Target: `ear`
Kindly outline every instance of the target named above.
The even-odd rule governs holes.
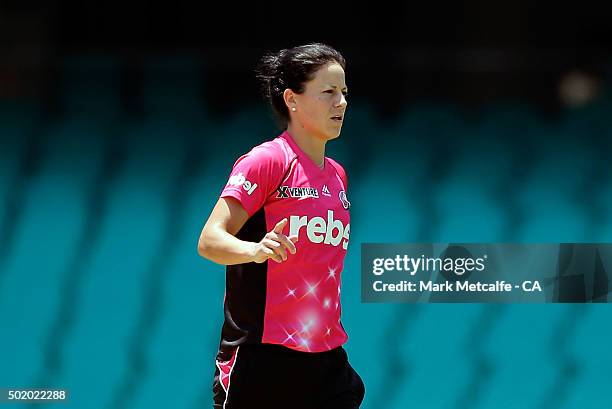
[[[291,111],[291,108],[295,108],[297,103],[296,101],[295,94],[291,89],[288,88],[284,90],[283,97],[286,106],[287,106],[288,110]]]

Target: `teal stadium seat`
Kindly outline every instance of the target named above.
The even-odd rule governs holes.
[[[200,143],[192,144],[186,159],[194,165],[189,168],[182,195],[178,199],[177,219],[173,220],[176,230],[172,249],[163,278],[163,308],[157,325],[145,347],[147,372],[142,381],[142,390],[131,404],[130,408],[147,408],[159,406],[192,407],[199,402],[209,402],[212,395],[211,390],[215,355],[217,350],[223,318],[223,303],[225,278],[224,267],[200,258],[197,252],[197,242],[201,229],[225,182],[232,162],[226,150],[219,150],[218,156],[208,151],[210,139],[215,137],[214,132],[191,136]]]
[[[537,149],[534,155],[537,159],[533,165],[528,179],[516,190],[517,201],[522,210],[524,220],[522,229],[520,233],[519,241],[532,242],[584,242],[590,239],[585,235],[589,222],[586,217],[583,199],[579,195],[581,186],[587,183],[586,177],[589,173],[590,163],[588,148],[578,140],[569,141],[563,138],[553,138],[550,144],[542,143],[533,149]]]
[[[15,190],[20,188],[21,184],[17,178],[21,178],[29,145],[35,139],[39,117],[37,110],[30,106],[9,102],[0,104],[0,222],[0,231],[6,232],[7,226],[2,224],[12,222],[6,219],[12,217],[10,212],[14,211]],[[3,243],[4,249],[0,251],[0,272],[6,250],[6,243]]]
[[[69,268],[76,256],[75,252],[83,239],[87,203],[95,176],[100,166],[105,134],[103,124],[76,119],[61,121],[48,125],[41,139],[36,142],[40,153],[34,174],[25,182],[22,208],[13,238],[12,251],[4,266],[2,295],[0,299],[0,314],[3,318],[1,361],[3,369],[0,381],[6,385],[22,386],[38,384],[49,358],[45,355],[52,340],[53,329],[64,317],[58,316],[59,307],[63,300]],[[51,386],[61,384],[60,379],[54,379]]]
[[[172,200],[173,187],[177,182],[186,150],[185,142],[176,128],[136,123],[122,129],[125,139],[122,149],[124,158],[113,181],[108,187],[95,248],[84,272],[86,279],[82,287],[77,322],[67,345],[65,380],[67,386],[75,392],[74,401],[87,402],[90,407],[119,407],[130,404],[140,389],[139,384],[146,375],[146,365],[138,360],[148,347],[148,336],[156,330],[162,306],[147,304],[158,300],[150,293],[164,283],[165,271],[158,272],[160,260],[170,250],[163,246],[168,223],[175,223],[170,218],[169,206]]]
[[[567,312],[568,307],[561,305],[500,305],[501,312],[496,320],[491,323],[490,328],[482,331],[486,337],[485,341],[474,339],[474,347],[480,350],[495,364],[488,380],[483,380],[486,384],[486,390],[482,397],[480,407],[485,408],[494,405],[501,408],[540,407],[546,404],[546,399],[552,399],[551,391],[560,374],[564,357],[554,349],[562,335],[556,331]]]
[[[568,399],[568,407],[579,408],[587,401],[590,407],[612,407],[612,394],[606,392],[612,383],[612,375],[609,370],[612,365],[612,355],[609,351],[612,343],[612,328],[608,324],[610,315],[608,305],[598,305],[578,306],[572,307],[578,310],[578,319],[575,328],[575,335],[566,346],[566,354],[577,367],[574,385]]]

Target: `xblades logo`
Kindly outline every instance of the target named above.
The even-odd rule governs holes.
[[[297,198],[303,198],[308,197],[319,198],[318,190],[316,188],[306,187],[300,187],[280,186],[277,190],[278,194],[275,198],[290,198],[288,197]]]

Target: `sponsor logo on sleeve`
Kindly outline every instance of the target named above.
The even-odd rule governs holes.
[[[228,185],[237,186],[242,186],[246,190],[248,195],[251,195],[256,189],[258,185],[247,180],[246,179],[242,172],[237,173],[239,174],[234,175],[229,178]]]

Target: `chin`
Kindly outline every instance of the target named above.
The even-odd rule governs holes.
[[[341,133],[341,130],[339,129],[332,129],[334,130],[330,130],[324,134],[325,139],[329,141],[335,139],[339,137]]]
[[[323,138],[327,141],[333,140],[338,138],[340,135],[339,131],[334,133],[327,133],[323,135]]]

